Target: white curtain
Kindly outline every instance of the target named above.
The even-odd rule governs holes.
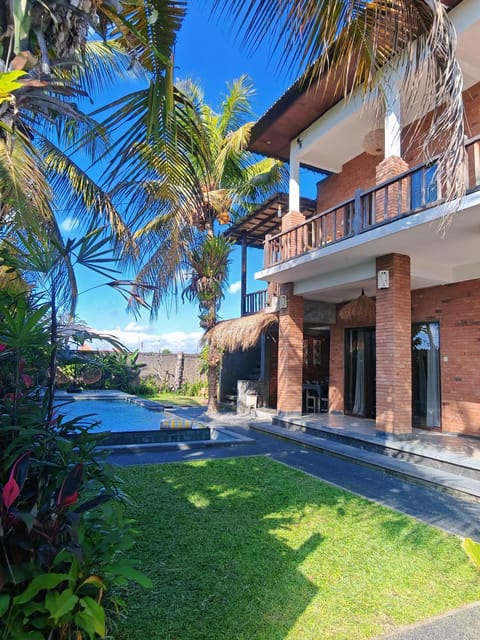
[[[440,424],[440,382],[439,359],[439,343],[438,328],[436,324],[427,323],[427,328],[429,343],[429,347],[427,353],[426,400],[426,427],[438,427]]]
[[[365,412],[365,333],[363,329],[358,329],[357,334],[356,370],[356,372],[354,399],[353,413],[362,416]]]

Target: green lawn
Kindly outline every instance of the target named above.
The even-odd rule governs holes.
[[[195,407],[206,406],[207,402],[206,399],[196,396],[185,396],[178,393],[170,392],[166,392],[152,396],[148,396],[148,399],[175,406],[182,406]]]
[[[116,640],[284,640],[362,640],[475,600],[480,598],[480,576],[462,552],[459,539],[310,477],[262,456],[236,459],[124,468],[119,473],[126,481],[126,491],[135,498],[128,515],[136,519],[139,532],[136,554],[141,569],[155,582],[152,590],[131,589],[126,596],[130,616],[115,635]]]

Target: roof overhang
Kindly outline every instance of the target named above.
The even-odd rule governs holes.
[[[231,225],[225,235],[229,238],[233,240],[235,244],[242,244],[244,238],[247,246],[257,248],[263,248],[265,237],[268,234],[275,234],[281,231],[281,214],[288,212],[288,194],[279,192],[273,195],[264,202],[249,215],[240,221]],[[316,213],[316,204],[315,200],[302,197],[300,203],[300,211],[308,217]]]
[[[221,321],[206,333],[202,340],[204,342],[216,349],[222,351],[232,352],[240,350],[248,350],[256,345],[262,333],[271,326],[278,323],[278,314],[262,312],[260,313],[233,319]]]
[[[249,148],[256,153],[288,162],[290,158],[291,142],[300,139],[299,147],[303,141],[305,131],[339,105],[338,111],[344,111],[344,94],[353,88],[353,72],[347,73],[345,68],[337,68],[307,82],[302,78],[296,81],[283,95],[257,122],[253,127]],[[335,123],[329,123],[331,134],[313,149],[308,149],[305,143],[299,155],[299,159],[302,165],[328,172],[338,172],[344,163],[361,153],[363,137],[368,128],[374,127],[378,116],[374,102],[369,106],[362,108],[363,95],[359,92],[358,101],[354,106],[354,113],[350,113],[348,118],[339,118],[337,113]],[[459,15],[457,28],[458,36],[458,56],[464,75],[465,88],[474,84],[480,80],[480,68],[476,61],[477,45],[480,35],[480,22],[473,30],[464,16]],[[468,5],[472,5],[473,11],[478,10],[478,0],[446,0],[442,3],[449,11],[462,4],[458,9],[468,14],[469,9]],[[414,119],[415,113],[410,113],[405,121]],[[459,10],[452,17],[454,24]]]

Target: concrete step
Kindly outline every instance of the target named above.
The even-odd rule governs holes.
[[[480,461],[470,459],[447,450],[430,446],[420,445],[407,440],[384,440],[375,436],[370,436],[349,431],[334,429],[323,426],[315,426],[304,423],[300,420],[292,421],[275,416],[272,423],[292,432],[308,433],[308,434],[366,450],[396,459],[414,463],[475,480],[480,482]]]
[[[480,502],[480,480],[440,468],[435,468],[429,464],[419,463],[396,457],[361,446],[357,446],[351,442],[347,444],[337,439],[332,439],[318,433],[312,436],[311,430],[290,429],[275,423],[270,424],[266,421],[260,421],[249,424],[252,429],[275,436],[294,441],[305,446],[361,464],[367,465],[397,476],[441,490],[461,498]],[[422,455],[424,462],[426,458]]]

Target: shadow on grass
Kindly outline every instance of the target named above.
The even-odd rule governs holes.
[[[135,500],[127,516],[135,518],[140,533],[135,553],[141,569],[155,582],[151,591],[131,590],[125,595],[130,617],[114,636],[116,640],[270,640],[310,638],[317,640],[374,637],[389,628],[426,617],[478,598],[477,577],[454,538],[444,545],[444,535],[413,520],[344,491],[314,480],[310,476],[263,457],[249,457],[223,460],[124,468],[120,472],[127,482],[127,491]]]
[[[138,639],[245,639],[262,638],[270,640],[284,638],[317,593],[318,587],[299,570],[299,565],[324,542],[321,533],[302,533],[294,548],[283,541],[283,533],[295,527],[308,503],[296,481],[297,475],[290,474],[284,486],[272,486],[268,475],[278,478],[278,465],[262,458],[226,460],[221,466],[207,464],[143,467],[139,478],[138,470],[123,470],[130,494],[137,496],[137,505],[131,512],[141,530],[136,555],[141,558],[141,567],[154,581],[154,589],[129,596],[130,619],[119,638]],[[335,504],[335,492],[330,491],[321,497],[326,503]]]

